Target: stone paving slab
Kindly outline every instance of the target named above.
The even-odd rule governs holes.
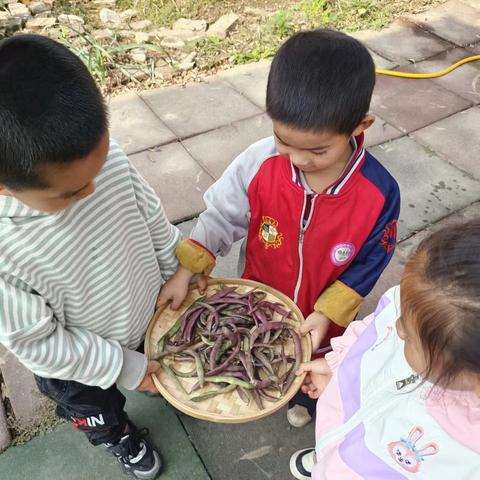
[[[405,259],[414,252],[422,240],[432,233],[435,232],[444,227],[458,224],[464,221],[472,220],[479,217],[480,213],[480,202],[476,202],[444,218],[437,222],[431,224],[421,231],[405,240],[399,244],[398,250],[404,260]]]
[[[122,474],[116,459],[100,447],[92,447],[80,432],[76,432],[69,424],[63,424],[52,432],[34,439],[25,445],[9,449],[0,456],[0,466],[1,478],[7,480],[45,480],[58,479],[87,480],[119,480],[128,478]],[[164,480],[208,480],[209,477],[196,453],[175,413],[162,399],[148,397],[137,392],[124,392],[127,397],[127,410],[134,423],[141,427],[148,427],[150,431],[150,438],[161,451],[166,466],[165,471],[160,478]]]
[[[476,107],[458,113],[415,132],[411,134],[414,139],[445,158],[446,160],[480,180],[480,163],[479,159],[480,145],[480,137],[479,133],[480,121],[480,108]]]
[[[362,319],[374,312],[381,296],[389,289],[399,283],[402,274],[407,260],[397,247],[397,249],[391,261],[384,271],[382,275],[370,293],[366,298],[359,311],[357,319]]]
[[[410,15],[408,19],[423,28],[446,40],[461,46],[467,45],[480,39],[480,8],[475,8],[460,0],[453,0],[422,13],[414,15]]]
[[[46,399],[43,396],[38,390],[32,373],[22,365],[16,357],[5,349],[1,344],[0,346],[0,359],[1,357],[0,367],[6,388],[5,394],[8,398],[12,407],[16,420],[22,428],[26,427],[33,423],[37,419],[36,414]]]
[[[411,61],[420,61],[439,53],[451,47],[449,43],[426,32],[413,23],[402,20],[398,20],[389,27],[380,31],[365,30],[351,35],[357,38],[378,54],[388,59],[401,65],[406,64]]]
[[[480,54],[480,42],[479,42],[472,44],[465,48],[469,51],[473,54],[477,55]]]
[[[218,76],[229,84],[237,91],[246,97],[263,110],[265,109],[265,100],[268,76],[271,62],[267,60],[248,64],[228,70],[220,72]]]
[[[402,205],[398,233],[400,240],[454,212],[480,199],[480,183],[465,173],[439,158],[434,152],[427,148],[422,146],[409,137],[403,137],[389,143],[372,148],[371,153],[386,167],[399,183],[402,197]]]
[[[193,442],[213,480],[260,480],[264,479],[287,480],[292,479],[289,469],[289,458],[298,449],[314,446],[314,422],[303,428],[298,429],[290,427],[286,419],[286,408],[277,413],[259,421],[240,425],[217,424],[199,421],[183,415],[180,417],[191,437]]]
[[[130,156],[132,162],[139,171],[147,180],[154,189],[161,199],[169,219],[175,223],[198,214],[204,209],[203,195],[207,188],[213,183],[213,179],[188,153],[180,143],[172,143],[150,151],[146,151]]]
[[[224,257],[217,257],[215,268],[212,273],[212,277],[221,277],[232,278],[239,277],[238,270],[238,261],[240,249],[242,241],[234,243],[228,255]],[[196,223],[198,219],[194,219],[181,223],[177,225],[185,238],[189,238],[189,235],[193,227]]]
[[[270,119],[265,113],[248,119],[239,121],[212,131],[187,139],[182,142],[192,157],[196,159],[215,179],[219,178],[225,169],[234,159],[238,155],[253,143],[262,138],[272,135],[272,127]]]
[[[388,123],[383,119],[380,116],[376,115],[376,119],[374,123],[365,133],[365,143],[367,147],[371,147],[402,136],[405,134]]]
[[[156,114],[179,138],[184,138],[210,130],[261,113],[261,109],[232,88],[227,83],[217,80],[213,80],[208,83],[191,85],[187,88],[177,87],[162,88],[140,94]]]
[[[441,77],[432,79],[431,81],[466,99],[475,104],[480,104],[480,60],[463,65],[446,75]],[[463,59],[472,55],[471,51],[461,48],[456,48],[446,51],[427,60],[402,67],[402,71],[417,73],[433,73],[444,69]],[[419,79],[418,82],[423,82]]]
[[[378,75],[371,106],[371,110],[396,128],[406,133],[416,130],[471,106],[471,102],[436,84],[430,80],[409,79]]]
[[[398,66],[398,64],[394,62],[379,55],[373,51],[369,49],[369,51],[375,64],[376,68],[384,69],[389,70],[393,69]]]
[[[112,137],[116,139],[127,154],[132,154],[153,147],[170,142],[176,139],[175,134],[164,125],[140,97],[135,93],[131,93],[114,98],[109,104],[111,133]]]

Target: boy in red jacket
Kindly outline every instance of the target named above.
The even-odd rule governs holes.
[[[217,255],[226,255],[234,242],[246,237],[246,256],[243,277],[261,282],[282,291],[296,302],[306,318],[302,333],[311,332],[314,349],[329,345],[330,337],[339,336],[355,317],[365,296],[369,293],[392,257],[396,242],[396,226],[400,205],[398,184],[381,164],[364,149],[364,131],[372,125],[374,117],[368,113],[375,80],[375,67],[369,52],[358,40],[341,33],[324,29],[295,34],[279,49],[272,63],[268,81],[266,106],[273,123],[274,136],[258,141],[237,157],[220,178],[205,194],[206,211],[202,213],[190,236],[176,248],[181,267],[163,288],[159,297],[160,304],[172,299],[173,308],[178,307],[185,296],[191,277],[196,273],[210,274]],[[310,415],[304,405],[312,412],[314,406],[302,401],[300,394],[287,415],[293,426],[301,426],[309,421]]]

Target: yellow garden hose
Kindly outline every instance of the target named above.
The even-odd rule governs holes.
[[[445,75],[449,73],[464,64],[471,62],[480,60],[480,55],[475,55],[473,56],[467,57],[459,61],[447,68],[443,70],[437,72],[431,73],[414,73],[395,71],[392,70],[376,69],[376,73],[379,74],[400,77],[407,78],[420,79],[437,78]]]

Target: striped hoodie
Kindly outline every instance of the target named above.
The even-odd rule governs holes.
[[[137,388],[144,376],[148,360],[135,350],[142,342],[148,324],[154,312],[156,297],[161,286],[176,270],[175,248],[180,238],[180,231],[168,222],[158,197],[131,164],[120,148],[112,141],[106,162],[96,179],[96,192],[60,213],[48,214],[29,208],[13,197],[0,196],[0,342],[28,368],[39,376],[74,381],[106,389],[116,382],[130,389]]]

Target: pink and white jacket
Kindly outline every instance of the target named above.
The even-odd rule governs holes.
[[[472,392],[437,389],[428,382],[423,383],[406,361],[403,351],[403,342],[396,333],[395,323],[400,315],[400,288],[395,286],[382,297],[375,313],[363,320],[352,322],[342,337],[332,339],[333,350],[325,357],[334,374],[331,381],[318,401],[316,427],[316,461],[312,474],[313,480],[401,480],[405,479],[440,480],[480,480],[480,398]]]

